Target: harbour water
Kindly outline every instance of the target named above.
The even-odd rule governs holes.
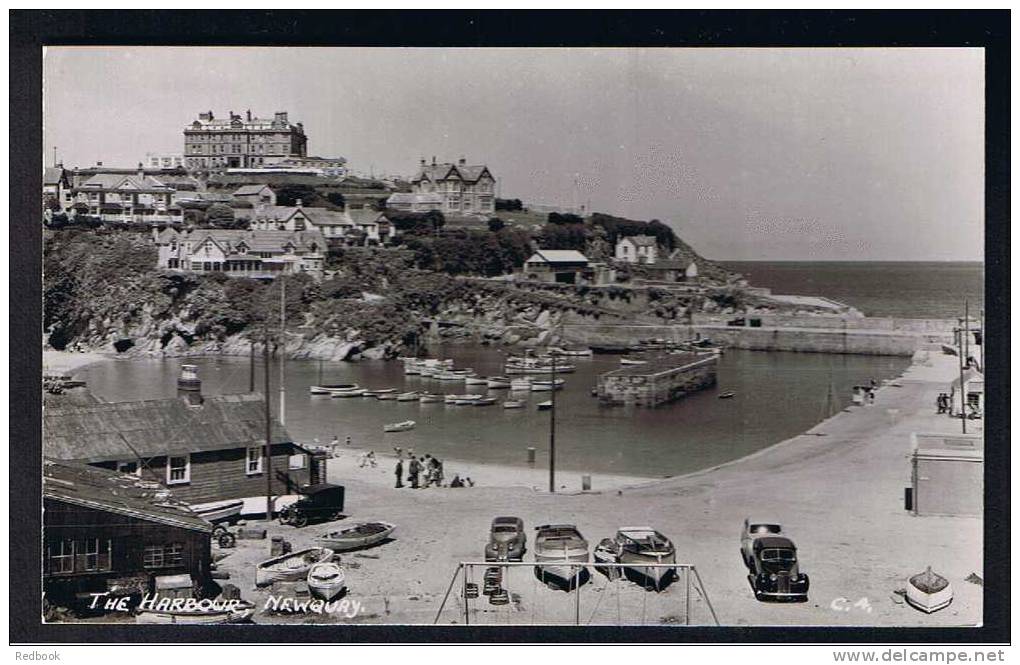
[[[868,316],[914,318],[955,318],[963,316],[964,299],[969,299],[972,315],[976,315],[984,306],[983,294],[984,268],[981,262],[734,262],[723,261],[726,267],[742,274],[755,286],[771,288],[774,293],[790,295],[820,295],[849,304]]]
[[[896,357],[729,351],[720,359],[717,386],[655,409],[600,406],[590,392],[598,374],[619,367],[619,356],[570,359],[578,371],[565,375],[567,388],[557,393],[556,468],[573,471],[654,477],[670,476],[713,466],[748,454],[802,432],[849,403],[852,386],[899,376],[910,360]],[[443,393],[485,393],[498,399],[494,406],[481,407],[389,401],[361,397],[341,399],[310,395],[308,388],[319,381],[319,361],[287,361],[286,366],[286,427],[297,441],[327,443],[336,435],[342,443],[350,435],[353,447],[388,452],[395,446],[445,458],[497,464],[526,465],[528,446],[536,449],[536,465],[548,465],[549,411],[538,411],[536,403],[550,399],[549,392],[514,393],[514,398],[527,400],[527,408],[504,410],[501,405],[510,392],[404,375],[401,362],[377,361],[322,363],[323,383],[354,383],[373,389],[393,387],[403,391],[420,390]],[[250,370],[247,358],[213,357],[192,359],[111,360],[88,367],[80,373],[94,393],[109,402],[174,396],[181,363],[195,363],[206,395],[248,391]],[[480,375],[500,375],[506,351],[473,345],[448,345],[435,355],[456,360],[457,367],[471,367]],[[383,434],[383,424],[415,419],[417,427],[409,432]],[[274,362],[270,372],[273,415],[278,412],[279,369]],[[263,390],[262,363],[256,362],[256,390]],[[734,391],[734,398],[718,399],[719,393]]]

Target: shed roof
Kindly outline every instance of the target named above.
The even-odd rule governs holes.
[[[265,431],[264,400],[259,392],[229,395],[207,396],[201,406],[189,406],[185,400],[179,398],[61,406],[45,409],[43,416],[44,453],[58,459],[93,463],[247,447],[264,443]],[[292,438],[277,421],[272,420],[272,440],[273,444],[293,442]]]
[[[187,504],[175,500],[171,492],[158,483],[141,479],[133,475],[119,473],[81,464],[45,458],[43,472],[43,492],[44,498],[109,512],[176,527],[207,533],[212,532],[212,525],[192,511]]]
[[[267,189],[273,190],[268,185],[264,184],[258,184],[254,185],[244,185],[238,188],[233,194],[235,196],[256,195],[262,192],[262,190]]]
[[[527,263],[578,263],[576,262],[588,263],[587,257],[580,252],[575,250],[543,250],[539,249],[528,259]]]

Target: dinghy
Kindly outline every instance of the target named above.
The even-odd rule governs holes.
[[[503,409],[517,409],[526,407],[526,402],[519,400],[510,400],[503,402]]]
[[[313,565],[331,560],[334,552],[329,548],[319,547],[312,547],[269,559],[257,564],[256,571],[256,586],[266,586],[278,581],[298,581],[306,578],[308,572]]]
[[[947,579],[936,573],[935,574],[929,565],[925,571],[909,578],[906,590],[906,599],[909,604],[917,609],[929,614],[944,608],[952,602],[953,596],[952,587]]]
[[[453,403],[456,405],[472,405],[478,400],[483,399],[481,395],[474,394],[456,395]]]
[[[736,393],[732,391],[728,391],[718,395],[719,400],[720,399],[727,399],[735,397]]]
[[[359,388],[356,384],[327,384],[323,385],[314,385],[309,388],[310,393],[314,395],[328,395],[337,390],[350,390]]]
[[[562,390],[565,384],[565,379],[556,379],[554,380],[537,380],[532,382],[530,390],[534,392],[549,392],[553,390]]]
[[[396,400],[399,402],[403,402],[418,401],[421,395],[417,392],[413,391],[412,392],[408,392],[397,395]]]
[[[488,382],[486,377],[470,376],[465,377],[465,385],[473,385],[486,386]]]
[[[489,389],[506,389],[511,388],[512,384],[511,380],[507,377],[497,376],[487,377],[486,384]]]
[[[425,403],[438,403],[443,401],[444,396],[440,394],[430,393],[421,393],[419,396],[419,402],[424,404]]]
[[[344,398],[361,397],[366,392],[365,389],[358,387],[349,388],[330,390],[330,394],[332,398]]]
[[[412,429],[416,426],[416,422],[412,420],[397,423],[384,425],[384,432],[392,433],[408,431]]]
[[[491,397],[484,397],[473,401],[473,406],[490,406],[496,403],[496,399]]]
[[[307,576],[307,581],[309,592],[312,597],[327,601],[331,600],[341,593],[346,585],[344,569],[338,563],[330,562],[314,564],[309,570]]]
[[[379,398],[384,395],[397,394],[397,388],[385,388],[383,389],[371,389],[373,390],[366,389],[363,394],[364,397],[372,397]]]
[[[211,504],[207,504],[199,506],[193,506],[191,509],[204,519],[212,523],[227,521],[236,521],[239,517],[244,504],[244,500],[240,500]]]
[[[323,547],[327,547],[335,552],[340,552],[369,547],[388,539],[395,529],[395,525],[384,522],[359,522],[336,531],[329,532],[317,538],[316,543]]]
[[[547,400],[549,401],[544,401],[537,404],[538,410],[547,410],[551,409],[553,405],[551,400]]]
[[[164,625],[168,624],[181,625],[215,625],[241,623],[250,620],[255,611],[255,604],[242,600],[231,601],[223,600],[210,601],[201,601],[203,605],[211,605],[211,608],[197,608],[193,610],[164,611],[142,610],[138,611],[135,620],[137,624]]]

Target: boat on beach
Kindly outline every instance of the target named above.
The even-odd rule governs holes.
[[[948,580],[944,576],[934,573],[929,565],[925,571],[909,578],[905,596],[907,602],[912,606],[921,611],[929,614],[947,607],[953,601],[953,590]]]
[[[256,586],[266,586],[278,581],[298,581],[306,578],[308,572],[313,565],[331,560],[334,554],[332,550],[324,547],[312,547],[265,560],[256,566]]]
[[[486,379],[486,384],[489,389],[508,389],[512,387],[512,382],[509,377],[497,376],[491,376]]]
[[[342,592],[346,586],[345,571],[340,564],[330,561],[313,565],[309,570],[307,576],[307,583],[310,595],[321,600],[330,601]]]
[[[536,573],[543,582],[559,584],[564,583],[569,587],[582,583],[587,574],[587,565],[589,561],[588,543],[576,527],[570,524],[544,525],[536,527],[537,532],[534,545],[534,556],[536,564]]]
[[[377,544],[389,538],[395,529],[395,525],[385,522],[358,522],[341,529],[329,532],[318,537],[315,542],[319,545],[330,549],[336,552],[341,552],[364,548]]]
[[[675,574],[675,568],[641,565],[645,564],[676,564],[676,550],[671,540],[651,527],[640,526],[638,527],[620,527],[612,541],[615,547],[616,562],[625,565],[623,572],[630,578],[658,589]]]
[[[402,421],[402,422],[384,425],[383,430],[388,433],[392,433],[408,431],[412,429],[416,426],[416,422],[412,420]]]
[[[235,521],[239,518],[244,504],[244,500],[238,500],[211,504],[207,504],[199,506],[193,506],[192,510],[205,520],[212,523],[227,521]]]
[[[310,386],[309,391],[312,395],[330,395],[333,391],[350,390],[358,389],[359,386],[355,384],[325,384],[323,385],[314,385]]]
[[[533,392],[549,392],[553,390],[562,390],[565,384],[565,379],[555,379],[553,380],[537,380],[532,382],[530,389]]]
[[[403,393],[397,395],[395,399],[399,402],[419,401],[420,397],[420,393],[414,391]]]
[[[136,624],[159,625],[216,625],[242,623],[250,620],[255,611],[255,604],[242,600],[230,601],[218,600],[213,603],[211,608],[203,609],[168,611],[139,610],[135,617]]]

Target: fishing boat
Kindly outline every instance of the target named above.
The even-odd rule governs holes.
[[[503,403],[503,409],[518,409],[526,407],[526,402],[521,400],[508,400]]]
[[[553,404],[551,400],[540,402],[537,405],[538,410],[542,411],[543,410],[548,410],[552,409]]]
[[[640,564],[676,564],[676,549],[669,538],[652,528],[643,527],[620,527],[614,539],[618,547],[618,559],[620,564],[625,564],[624,572],[652,584],[657,589],[674,574],[675,569],[671,568],[644,566]]]
[[[329,532],[317,538],[315,542],[322,547],[326,547],[336,552],[340,552],[369,547],[388,539],[395,529],[395,525],[385,522],[359,522],[350,525],[343,529]]]
[[[312,547],[269,559],[257,564],[256,571],[256,586],[266,586],[278,581],[298,581],[306,578],[308,572],[313,565],[331,560],[334,554],[331,549],[322,547]]]
[[[402,421],[402,422],[384,425],[383,430],[388,433],[402,432],[411,430],[416,426],[416,422],[412,420]]]
[[[216,625],[242,623],[250,620],[255,611],[255,604],[242,600],[218,600],[203,604],[212,606],[187,610],[165,611],[139,610],[135,618],[136,624],[163,625]]]
[[[732,391],[727,391],[718,395],[719,400],[720,399],[727,399],[735,397],[736,393]]]
[[[953,591],[948,579],[932,571],[930,565],[925,571],[909,578],[906,590],[906,599],[909,604],[917,609],[929,614],[946,607],[953,601]]]
[[[397,388],[387,388],[383,389],[378,389],[370,390],[366,389],[363,393],[363,397],[373,397],[378,398],[383,395],[394,394],[397,392]]]
[[[192,510],[205,520],[213,523],[225,521],[235,521],[239,518],[244,504],[244,500],[238,500],[198,506],[193,506]]]
[[[491,376],[486,379],[486,384],[489,389],[507,389],[512,387],[512,382],[510,378],[501,376]]]
[[[396,400],[399,402],[403,402],[418,401],[420,398],[420,393],[415,391],[410,392],[402,393],[396,396]]]
[[[536,572],[544,582],[564,582],[571,586],[581,581],[581,577],[587,573],[586,565],[589,560],[588,543],[573,524],[538,526],[533,550],[536,564]]]
[[[496,399],[491,397],[483,397],[473,401],[473,406],[490,406],[496,404]]]
[[[488,382],[487,377],[480,377],[472,375],[465,377],[465,385],[474,385],[487,386]]]
[[[358,387],[353,387],[355,388],[331,390],[330,393],[332,398],[345,398],[360,397],[365,393],[365,389]]]
[[[310,393],[314,395],[327,395],[332,394],[333,391],[350,390],[358,389],[357,384],[325,384],[323,385],[314,385],[309,388]]]
[[[527,376],[522,378],[516,378],[511,381],[510,389],[513,391],[530,391],[531,389],[532,380],[530,376]]]
[[[553,380],[537,380],[532,382],[530,390],[534,392],[549,392],[553,390],[562,390],[565,384],[565,379],[555,379]]]
[[[307,576],[307,582],[310,595],[321,600],[330,601],[342,592],[346,585],[345,572],[341,565],[330,561],[316,564],[309,569]]]
[[[442,394],[428,393],[420,393],[419,398],[419,403],[439,403],[443,402],[444,397]]]

